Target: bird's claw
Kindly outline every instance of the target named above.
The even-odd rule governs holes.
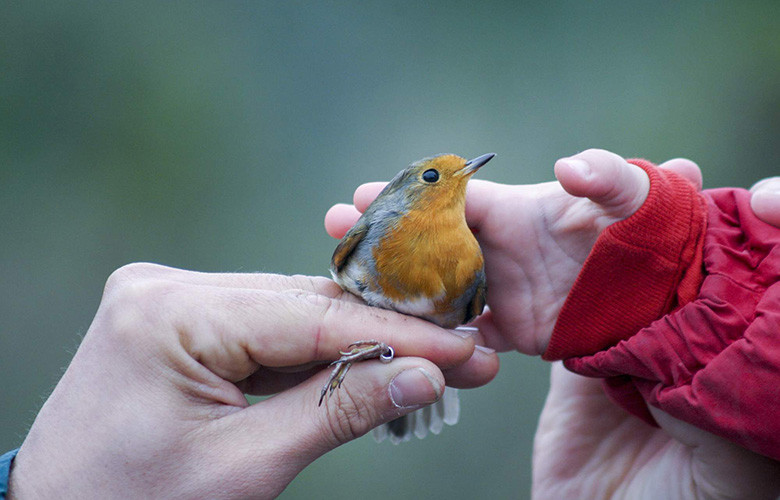
[[[358,341],[349,345],[346,351],[340,351],[341,357],[330,364],[335,367],[334,368],[327,382],[322,388],[318,406],[320,406],[326,396],[332,394],[335,390],[341,386],[342,382],[353,363],[369,359],[378,358],[384,363],[390,362],[394,356],[394,351],[392,347],[384,343],[373,340]]]

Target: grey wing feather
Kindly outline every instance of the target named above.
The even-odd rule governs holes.
[[[334,251],[331,262],[331,270],[335,275],[342,270],[349,261],[349,258],[357,246],[363,239],[368,232],[370,226],[366,217],[361,217],[357,222],[345,235],[341,240]]]

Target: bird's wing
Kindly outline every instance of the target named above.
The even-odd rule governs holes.
[[[473,298],[467,306],[466,317],[463,323],[468,323],[482,313],[486,303],[487,291],[486,279],[484,270],[480,270],[478,274],[476,292]]]
[[[369,226],[366,217],[361,217],[351,229],[346,234],[341,240],[334,251],[331,262],[331,270],[335,273],[339,273],[348,262],[350,256],[356,247],[368,232]]]

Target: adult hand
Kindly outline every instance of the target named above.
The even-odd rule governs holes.
[[[593,149],[558,161],[554,169],[559,182],[513,186],[472,179],[467,186],[466,220],[475,232],[485,256],[488,285],[488,310],[473,323],[485,338],[486,345],[500,351],[516,349],[525,354],[540,354],[545,351],[560,309],[598,235],[607,226],[630,215],[642,205],[648,193],[649,181],[643,170],[611,152]],[[386,183],[371,183],[360,186],[355,192],[353,205],[335,205],[325,216],[325,228],[332,237],[341,238],[382,189]],[[661,165],[686,177],[700,190],[702,182],[700,170],[694,163],[683,159],[676,159]]]
[[[533,457],[533,499],[587,498],[639,500],[704,498],[709,499],[736,499],[775,500],[780,493],[780,463],[774,461],[672,417],[653,407],[649,407],[660,428],[652,427],[621,409],[606,397],[600,380],[580,376],[567,371],[559,361],[552,365],[551,385],[535,437]]]
[[[148,264],[133,264],[116,271],[108,281],[99,310],[70,365],[36,419],[17,456],[10,478],[10,498],[263,498],[278,495],[297,473],[319,456],[385,422],[438,400],[445,384],[444,368],[456,385],[473,386],[488,382],[498,369],[496,356],[474,348],[474,339],[461,332],[453,333],[422,320],[365,305],[325,278],[255,274],[209,274],[190,272]],[[319,392],[330,370],[322,370],[322,364],[337,357],[340,349],[367,336],[392,344],[398,357],[391,363],[368,362],[353,366],[342,387],[318,408]],[[251,406],[243,394],[279,394]]]

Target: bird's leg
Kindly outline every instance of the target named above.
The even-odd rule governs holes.
[[[388,363],[394,358],[394,351],[392,347],[384,343],[374,340],[365,340],[353,343],[348,346],[346,351],[340,351],[341,357],[337,360],[331,363],[334,368],[327,382],[323,387],[318,405],[321,405],[326,395],[332,394],[341,384],[352,364],[358,361],[379,358],[381,362]]]

